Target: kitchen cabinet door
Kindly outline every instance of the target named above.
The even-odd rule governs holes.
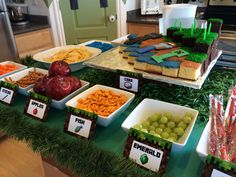
[[[112,40],[117,38],[117,20],[113,21],[108,17],[116,17],[116,0],[108,0],[108,8],[100,8],[100,0],[78,0],[79,9],[75,10],[71,10],[70,5],[70,1],[66,0],[60,0],[60,5],[62,16],[64,26],[66,41],[67,44],[76,44],[84,42],[90,40],[94,39],[103,40]]]

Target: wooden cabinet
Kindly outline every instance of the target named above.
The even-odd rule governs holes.
[[[51,36],[50,30],[48,27],[47,29],[37,30],[38,31],[29,32],[21,34],[15,36],[17,48],[18,48],[19,55],[20,57],[24,57],[27,55],[33,55],[37,53],[38,52],[49,49],[53,47],[52,37]]]
[[[150,33],[159,33],[159,26],[155,24],[146,24],[132,23],[128,23],[128,34],[135,33],[139,35],[144,35]]]

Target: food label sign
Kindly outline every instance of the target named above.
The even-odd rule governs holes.
[[[6,87],[1,87],[0,92],[0,98],[1,102],[8,103],[6,104],[11,104],[13,98],[14,92],[13,90],[5,88]]]
[[[233,177],[220,171],[215,169],[213,169],[211,176],[212,177]]]
[[[13,102],[16,95],[16,92],[18,88],[16,85],[13,85],[9,83],[2,81],[0,83],[0,102],[4,102],[3,103],[11,105]]]
[[[78,136],[82,138],[92,139],[96,126],[96,122],[98,115],[93,113],[92,113],[82,110],[70,107],[68,107],[68,113],[67,118],[64,125],[64,131],[72,135]]]
[[[69,125],[68,127],[68,131],[83,137],[88,138],[89,138],[90,131],[92,123],[92,121],[90,120],[85,119],[71,114],[70,117]]]
[[[126,90],[137,93],[138,91],[139,93],[139,89],[141,84],[142,74],[139,73],[135,73],[121,70],[117,70],[118,76],[118,87],[124,90]]]
[[[39,119],[43,119],[46,111],[47,104],[37,101],[33,99],[30,99],[29,106],[28,104],[27,114],[28,114]]]
[[[24,113],[31,116],[32,117],[43,121],[47,119],[48,113],[50,107],[51,99],[45,96],[39,94],[32,91],[33,92],[29,92],[29,98],[26,103],[24,111]]]
[[[129,158],[133,160],[138,164],[155,172],[158,172],[160,167],[161,161],[162,161],[163,151],[159,150],[147,145],[140,142],[134,140],[132,144],[132,145],[130,153]]]

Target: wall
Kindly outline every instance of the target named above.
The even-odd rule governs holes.
[[[25,0],[25,3],[28,4],[29,8],[29,14],[36,15],[50,16],[49,15],[49,11],[45,4],[43,0]]]
[[[141,8],[141,0],[127,0],[126,5],[126,11],[129,11]]]

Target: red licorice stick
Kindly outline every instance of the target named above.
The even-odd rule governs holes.
[[[216,142],[216,135],[217,137],[215,129],[216,127],[215,128],[216,120],[216,114],[215,103],[215,99],[213,95],[210,95],[210,103],[211,117],[211,121],[210,136],[208,141],[209,141],[208,151],[211,155],[215,156],[217,143]]]

